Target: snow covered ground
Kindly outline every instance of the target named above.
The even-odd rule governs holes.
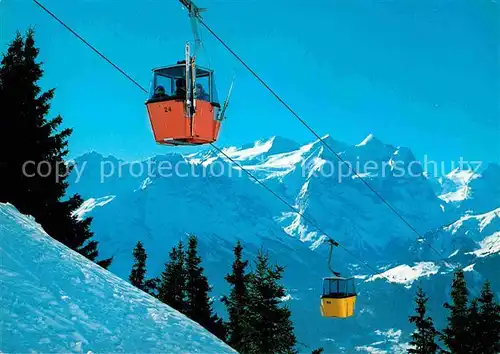
[[[0,278],[1,282],[0,343],[0,353],[46,353],[50,352],[81,353],[149,353],[153,352],[174,353],[236,353],[232,349],[185,316],[165,305],[109,272],[98,266],[49,237],[33,219],[20,214],[12,205],[0,204]]]

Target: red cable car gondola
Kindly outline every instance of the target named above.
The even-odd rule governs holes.
[[[155,140],[158,144],[175,145],[196,145],[210,143],[217,140],[221,123],[220,106],[216,96],[212,70],[196,66],[193,59],[189,58],[189,47],[187,44],[187,61],[164,67],[153,69],[153,77],[150,96],[146,104]]]
[[[185,59],[173,65],[153,69],[153,77],[148,100],[146,102],[147,109],[155,140],[158,144],[169,145],[200,145],[214,142],[218,139],[219,132],[231,92],[232,86],[223,107],[218,103],[213,70],[196,65],[195,60],[196,55],[190,56],[190,44],[186,43]],[[201,10],[188,0],[181,0],[182,4],[187,5],[192,22],[196,46],[195,55],[201,42],[198,35],[196,22]]]

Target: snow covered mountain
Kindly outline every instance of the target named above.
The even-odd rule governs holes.
[[[441,190],[439,196],[451,209],[455,208],[459,215],[467,212],[484,213],[492,210],[496,208],[500,199],[500,166],[493,164],[489,164],[480,171],[476,171],[475,168],[462,169],[456,168],[448,174],[438,179]]]
[[[143,242],[148,253],[148,269],[151,275],[157,275],[162,271],[170,249],[189,232],[200,237],[200,252],[216,298],[228,292],[223,276],[230,271],[233,244],[240,239],[244,244],[246,258],[252,260],[261,247],[268,251],[272,260],[286,266],[284,282],[289,292],[283,300],[291,307],[297,335],[305,353],[322,345],[328,353],[368,352],[375,350],[404,351],[411,329],[406,318],[412,313],[415,284],[422,284],[432,298],[436,317],[444,317],[442,305],[446,298],[454,266],[466,267],[470,285],[476,294],[485,278],[489,278],[498,293],[500,286],[492,269],[499,266],[498,245],[500,194],[498,190],[498,166],[492,165],[480,172],[457,170],[437,181],[427,176],[409,148],[389,145],[370,135],[357,145],[344,144],[327,135],[324,139],[335,154],[318,140],[302,146],[287,139],[275,137],[240,147],[226,147],[223,151],[286,202],[279,199],[249,177],[215,149],[207,149],[195,154],[172,154],[158,155],[144,161],[128,162],[90,152],[76,160],[77,168],[71,177],[71,193],[78,192],[88,200],[77,215],[94,217],[93,228],[102,255],[116,257],[109,270],[126,280],[132,266],[132,250],[138,240]],[[322,244],[324,232],[339,241],[349,252],[341,248],[335,251],[334,266],[344,274],[356,276],[359,294],[356,317],[343,321],[321,318],[319,312],[321,278],[328,275],[327,246]],[[382,196],[414,229],[412,231],[378,196]],[[421,235],[425,243],[415,242]],[[434,252],[427,244],[432,244],[438,253]],[[340,164],[338,156],[348,164]]]
[[[48,236],[32,218],[22,215],[10,204],[0,204],[0,276],[1,282],[0,351],[8,353],[46,352],[87,353],[113,352],[138,353],[154,352],[175,353],[236,353],[231,348],[193,321],[83,257]]]

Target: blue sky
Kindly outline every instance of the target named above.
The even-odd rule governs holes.
[[[320,0],[313,2],[298,0],[199,0],[197,5],[210,8],[204,16],[207,23],[222,38],[321,135],[329,134],[336,139],[355,144],[371,133],[386,143],[411,147],[418,159],[427,154],[430,158],[447,162],[460,159],[500,162],[499,65],[499,11],[497,2],[489,0],[449,1],[441,0]],[[70,141],[71,157],[92,150],[127,159],[137,159],[172,150],[154,143],[144,103],[146,95],[29,0],[0,0],[0,46],[3,53],[16,32],[35,25],[37,45],[41,48],[40,59],[44,61],[45,75],[41,85],[46,89],[56,87],[51,113],[63,115],[65,126],[75,128]],[[135,1],[74,0],[71,4],[58,0],[39,0],[145,87],[149,86],[152,67],[171,64],[182,58],[185,41],[192,38],[187,13],[176,0],[147,0]],[[277,134],[301,142],[314,141],[314,136],[303,126],[202,27],[203,39],[209,55],[200,57],[201,64],[209,64],[215,70],[219,97],[224,97],[235,71],[236,80],[231,103],[218,145],[238,145]]]

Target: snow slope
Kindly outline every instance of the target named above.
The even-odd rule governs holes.
[[[62,352],[83,353],[140,353],[153,352],[176,353],[235,353],[233,350],[188,318],[98,266],[49,237],[31,218],[20,214],[12,205],[0,204],[0,276],[1,282],[0,351],[8,353]]]

